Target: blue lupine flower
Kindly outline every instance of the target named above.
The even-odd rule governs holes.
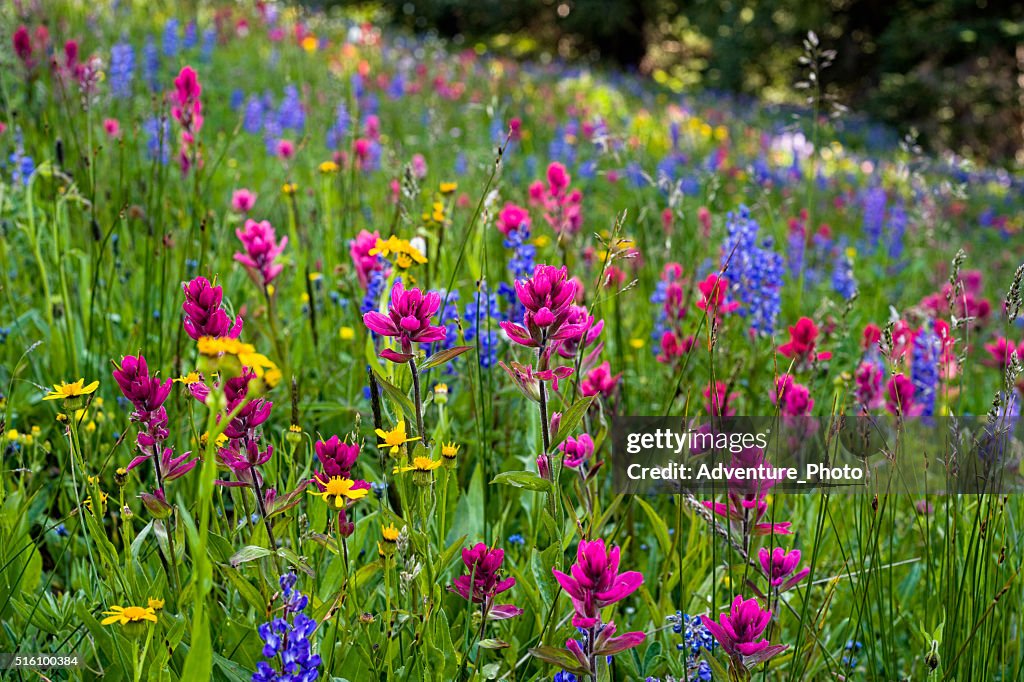
[[[861,642],[857,641],[849,640],[844,647],[844,651],[849,652],[848,654],[843,656],[841,660],[842,664],[851,668],[855,667],[858,660],[855,654],[860,651],[863,646]]]
[[[245,131],[251,134],[255,134],[259,133],[263,126],[264,112],[263,100],[258,96],[254,95],[250,95],[245,102],[245,108],[243,118],[243,127]]]
[[[454,170],[457,175],[461,176],[465,174],[467,170],[468,166],[468,162],[466,157],[464,153],[460,151],[456,157]]]
[[[799,279],[805,264],[806,239],[803,229],[791,229],[788,236],[787,263],[790,275],[794,279]]]
[[[685,662],[688,682],[704,682],[712,679],[711,670],[707,662],[698,658],[702,649],[712,653],[718,643],[703,623],[701,616],[691,616],[678,611],[673,615],[669,616],[665,619],[673,625],[672,631],[683,636],[683,642],[676,645],[678,650],[685,652]]]
[[[348,134],[351,123],[351,117],[344,102],[339,102],[335,114],[335,121],[327,133],[327,146],[332,149],[338,149],[343,146],[345,139]]]
[[[529,243],[530,231],[527,226],[521,226],[517,229],[510,231],[503,241],[503,246],[514,251],[509,261],[508,267],[515,279],[524,279],[532,275],[534,268],[534,258],[536,254],[536,247]]]
[[[723,266],[728,259],[728,278],[735,297],[745,304],[739,311],[741,315],[749,319],[751,329],[755,332],[768,335],[773,334],[781,303],[780,293],[784,280],[784,266],[783,257],[773,250],[773,241],[768,237],[757,243],[759,224],[750,217],[749,209],[742,204],[738,213],[729,213],[727,217],[728,236],[723,247]]]
[[[387,90],[387,94],[390,99],[395,100],[399,99],[404,95],[405,85],[405,81],[402,74],[396,74],[391,80]]]
[[[522,534],[515,533],[509,536],[507,540],[508,544],[525,545],[525,539]]]
[[[283,97],[277,112],[278,120],[278,124],[281,129],[290,129],[300,133],[303,131],[305,122],[305,114],[297,88],[293,85],[288,85],[285,88]]]
[[[552,682],[578,682],[578,678],[574,674],[564,671],[560,671],[553,676]]]
[[[834,291],[847,300],[851,300],[857,291],[857,284],[854,276],[852,260],[846,252],[845,243],[841,241],[839,245],[835,250],[835,258],[833,264],[832,283]]]
[[[889,213],[888,218],[888,234],[889,241],[888,248],[888,253],[891,260],[898,261],[902,258],[904,245],[904,236],[907,223],[907,216],[904,207],[900,204],[896,204]]]
[[[173,58],[177,56],[180,48],[179,37],[179,21],[175,18],[169,18],[165,24],[162,39],[162,51],[164,55],[169,58]]]
[[[867,191],[863,199],[863,230],[868,242],[870,252],[873,253],[877,249],[882,235],[885,219],[887,197],[883,188],[876,186]]]
[[[25,153],[22,134],[20,128],[15,130],[15,150],[10,154],[9,159],[11,170],[11,179],[13,184],[19,184],[27,186],[30,178],[35,170],[35,165],[33,159]]]
[[[387,278],[383,271],[379,270],[374,270],[369,273],[367,285],[367,290],[360,308],[360,312],[364,314],[368,312],[377,310],[379,306],[381,295],[383,294]]]
[[[497,293],[488,293],[486,286],[482,286],[475,295],[473,300],[467,303],[465,310],[465,321],[466,325],[464,333],[467,342],[479,338],[479,355],[478,360],[481,367],[488,369],[496,365],[498,361],[498,347],[500,339],[497,322],[504,319]]]
[[[447,349],[452,347],[456,344],[460,319],[458,307],[459,297],[459,291],[446,292],[442,290],[439,295],[445,303],[440,315],[439,320],[440,324],[446,328],[446,337],[441,343],[441,349]]]
[[[206,63],[210,62],[216,45],[217,33],[213,27],[206,29],[203,33],[203,37],[201,51],[201,60]]]
[[[251,678],[252,682],[311,682],[317,679],[322,661],[319,655],[312,654],[309,637],[316,629],[318,623],[303,612],[308,605],[308,597],[296,589],[297,576],[291,572],[281,575],[280,581],[283,615],[262,624],[256,629],[264,645],[261,653],[272,662],[260,661]]]
[[[150,159],[156,159],[165,165],[169,160],[169,137],[170,133],[167,119],[152,117],[145,121],[143,125],[143,129],[147,136],[147,152]]]
[[[589,159],[578,166],[578,174],[581,179],[593,179],[597,173],[597,161],[593,159]]]
[[[184,33],[182,44],[185,49],[191,49],[196,46],[198,39],[197,27],[194,21],[190,21],[186,26]]]
[[[114,98],[122,99],[130,97],[132,89],[132,82],[134,77],[135,61],[135,55],[133,46],[125,41],[114,45],[111,49],[110,65],[108,71],[111,93]]]
[[[924,417],[931,417],[934,413],[936,398],[936,390],[939,378],[938,373],[938,365],[941,349],[941,342],[933,330],[924,327],[914,338],[912,352],[912,358],[911,381],[915,387],[914,402],[924,407],[921,414]]]
[[[635,187],[640,188],[645,186],[648,184],[642,168],[639,163],[634,161],[627,164],[624,174],[628,181]]]
[[[153,37],[151,35],[147,37],[143,50],[143,61],[146,82],[152,92],[160,89],[159,72],[160,60],[158,51]]]

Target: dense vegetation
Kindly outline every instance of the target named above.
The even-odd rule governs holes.
[[[997,460],[1020,485],[1022,179],[1005,171],[953,164],[879,138],[863,118],[839,111],[820,88],[809,87],[814,107],[793,117],[749,99],[674,93],[644,79],[557,62],[525,61],[388,32],[369,22],[273,5],[214,4],[189,13],[170,4],[54,2],[5,6],[0,76],[0,453],[0,652],[78,655],[73,667],[47,668],[52,679],[399,680],[1015,680],[1024,673],[1021,625],[1024,508],[1017,494],[942,495],[898,485],[872,496],[735,490],[729,495],[622,495],[612,472],[612,423],[617,416],[822,418],[855,414],[935,423],[934,438],[895,441],[890,452],[937,455],[945,418],[975,415],[984,435],[998,426],[1016,435]],[[803,80],[830,59],[824,46],[806,36]],[[36,680],[40,663],[4,675]],[[930,465],[944,475],[955,465],[934,458]]]

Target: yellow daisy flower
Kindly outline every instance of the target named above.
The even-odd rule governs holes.
[[[329,174],[337,172],[339,168],[338,164],[333,161],[323,161],[319,166],[319,171],[323,174]]]
[[[320,497],[328,504],[340,509],[344,507],[347,500],[359,500],[368,494],[368,489],[353,489],[355,482],[349,478],[333,477],[325,480],[316,475],[315,480],[325,487],[324,491],[308,490],[310,494]]]
[[[457,182],[441,182],[439,188],[440,193],[446,196],[451,194],[455,192],[458,186]]]
[[[42,399],[47,400],[56,400],[60,399],[64,400],[82,397],[92,393],[98,388],[99,384],[98,380],[85,386],[84,379],[79,379],[78,381],[71,383],[62,382],[54,385],[54,389]]]
[[[405,421],[401,419],[393,430],[389,431],[385,431],[382,429],[376,429],[375,432],[382,441],[377,447],[390,448],[390,455],[397,455],[401,446],[408,442],[419,440],[419,437],[408,438],[406,431]]]
[[[154,611],[158,611],[163,609],[165,603],[165,599],[159,599],[151,597],[148,600],[148,607]]]
[[[457,458],[458,453],[462,446],[453,442],[450,442],[442,445],[441,452],[443,458],[447,460],[453,460]]]
[[[428,457],[419,456],[413,459],[411,466],[401,467],[395,467],[392,473],[403,473],[411,471],[419,472],[423,473],[432,471],[442,465],[442,460],[433,460]]]
[[[104,611],[103,615],[108,616],[100,622],[104,625],[109,625],[117,623],[123,626],[133,623],[146,621],[157,622],[157,617],[153,607],[147,607],[131,606],[123,607],[119,605],[110,606],[110,611]]]

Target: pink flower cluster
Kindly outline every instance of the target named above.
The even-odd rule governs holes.
[[[810,318],[801,317],[795,325],[789,327],[790,341],[779,346],[778,350],[780,354],[795,361],[798,366],[803,366],[819,361],[828,360],[832,356],[831,352],[816,352],[816,344],[819,333],[818,327]]]
[[[238,338],[242,330],[242,316],[236,316],[234,323],[221,306],[223,298],[222,286],[213,286],[203,275],[181,285],[186,296],[181,308],[184,313],[183,324],[184,330],[192,339],[197,340],[204,336]]]
[[[172,379],[161,380],[150,374],[146,360],[141,354],[137,356],[126,355],[113,372],[113,377],[125,398],[130,401],[135,409],[130,418],[141,425],[136,441],[140,454],[133,459],[126,468],[131,470],[148,460],[153,460],[156,477],[156,486],[153,493],[145,493],[143,499],[148,509],[158,517],[162,518],[171,512],[164,496],[164,485],[185,475],[197,465],[198,459],[189,459],[190,451],[175,457],[172,448],[163,446],[163,442],[168,438],[168,417],[164,403],[171,392]]]
[[[552,574],[571,599],[574,608],[573,625],[585,631],[583,642],[572,638],[566,642],[567,648],[579,664],[579,669],[586,674],[595,675],[597,671],[593,669],[593,663],[634,647],[643,642],[646,636],[644,632],[629,632],[615,637],[616,628],[613,622],[604,623],[601,618],[601,610],[630,596],[643,582],[643,575],[636,571],[619,572],[619,550],[617,546],[608,550],[603,539],[593,541],[581,540],[577,548],[577,561],[570,568],[570,574],[552,568]]]
[[[375,271],[384,271],[388,267],[386,261],[375,254],[371,254],[381,237],[378,231],[371,232],[362,229],[349,243],[349,252],[362,289],[366,289],[371,273]]]
[[[259,222],[250,219],[245,222],[244,227],[236,230],[236,234],[242,243],[244,251],[234,253],[234,259],[246,267],[251,279],[259,286],[265,289],[283,270],[283,265],[275,262],[277,258],[284,250],[288,242],[288,237],[283,237],[278,242],[275,230],[268,220]]]
[[[197,142],[197,138],[203,123],[202,109],[200,97],[202,89],[196,72],[189,66],[184,66],[174,80],[174,91],[171,95],[171,114],[181,127],[180,136],[179,163],[183,174],[187,174],[193,166],[201,162]]]
[[[513,587],[517,580],[513,577],[501,578],[501,569],[504,558],[504,549],[490,548],[485,543],[479,543],[471,548],[462,548],[462,559],[467,573],[457,577],[449,591],[456,593],[468,601],[482,605],[483,617],[488,620],[503,620],[523,614],[523,609],[512,604],[495,604],[495,597]]]
[[[408,362],[412,357],[412,343],[431,343],[444,340],[446,336],[446,327],[431,324],[430,320],[438,311],[441,301],[439,293],[431,291],[424,295],[418,287],[407,291],[400,280],[395,282],[392,290],[387,314],[371,311],[363,314],[363,321],[367,328],[379,335],[398,338],[401,350],[401,354],[387,348],[380,356],[394,362]]]
[[[338,477],[346,479],[354,479],[352,472],[360,452],[360,445],[353,443],[344,443],[337,435],[333,435],[329,440],[318,440],[314,445],[314,449],[321,466],[321,473],[310,480],[322,491],[326,490],[325,482],[331,478]],[[337,509],[338,517],[338,533],[345,538],[351,536],[355,529],[354,522],[350,521],[347,515],[347,509],[355,501],[349,500],[346,506]],[[364,480],[355,480],[352,489],[359,489],[370,490],[370,484]]]
[[[737,595],[732,604],[729,613],[721,615],[717,622],[709,616],[702,619],[703,624],[711,633],[729,656],[735,669],[746,671],[766,661],[784,651],[789,645],[773,645],[766,639],[761,639],[772,617],[771,611],[762,609],[755,597],[745,601],[742,596]]]
[[[549,165],[546,172],[547,184],[539,180],[531,184],[528,191],[530,204],[543,209],[545,219],[558,235],[565,233],[573,235],[579,231],[582,224],[582,194],[579,189],[569,190],[571,178],[563,164],[555,162]]]

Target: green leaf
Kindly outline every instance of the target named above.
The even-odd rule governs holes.
[[[287,548],[279,548],[277,551],[277,555],[286,560],[289,564],[303,572],[310,577],[315,577],[315,573],[301,557],[292,550]]]
[[[583,672],[577,660],[567,649],[557,648],[548,645],[544,645],[528,649],[529,653],[535,657],[559,667],[569,672],[578,673]]]
[[[581,398],[572,405],[563,413],[560,421],[558,430],[551,443],[551,449],[552,451],[567,438],[572,434],[588,410],[595,396],[587,396]]]
[[[447,536],[446,541],[450,546],[456,538],[462,537],[474,540],[483,537],[483,516],[480,512],[483,508],[483,479],[482,466],[477,464],[465,494],[460,496],[452,523]]]
[[[554,543],[542,551],[533,548],[531,556],[531,570],[542,600],[546,609],[550,609],[558,592],[559,587],[552,573],[552,569],[555,565],[559,555],[560,549],[559,543]]]
[[[491,484],[499,483],[513,487],[526,489],[539,492],[549,492],[551,489],[551,482],[545,479],[540,477],[537,473],[528,471],[513,471],[511,472],[500,472],[491,482]]]
[[[443,573],[461,550],[466,540],[466,536],[461,536],[450,545],[440,556],[435,565],[436,573]]]
[[[379,373],[374,370],[374,373],[379,384],[387,396],[399,406],[406,419],[415,422],[416,418],[415,406],[413,404],[411,399],[400,389],[386,379]]]
[[[497,649],[508,648],[510,645],[506,642],[502,640],[494,638],[489,638],[487,639],[483,639],[478,642],[478,647],[485,649]]]
[[[644,500],[638,496],[634,496],[634,501],[639,504],[647,516],[654,532],[660,549],[664,557],[670,556],[671,551],[671,539],[669,535],[667,525],[662,517]]]
[[[425,360],[423,364],[418,366],[419,371],[424,371],[444,365],[465,352],[473,350],[472,346],[456,346],[451,348],[439,351]]]
[[[186,680],[192,680],[211,679],[213,660],[213,655],[210,638],[209,623],[207,615],[203,611],[193,625],[189,651],[182,670],[181,679]]]
[[[271,550],[263,547],[253,545],[249,545],[244,547],[233,555],[229,561],[230,565],[236,568],[241,564],[269,556],[275,553]]]
[[[242,576],[235,568],[224,564],[218,564],[218,567],[231,584],[234,589],[238,591],[245,601],[259,613],[266,608],[266,601],[256,587]]]

